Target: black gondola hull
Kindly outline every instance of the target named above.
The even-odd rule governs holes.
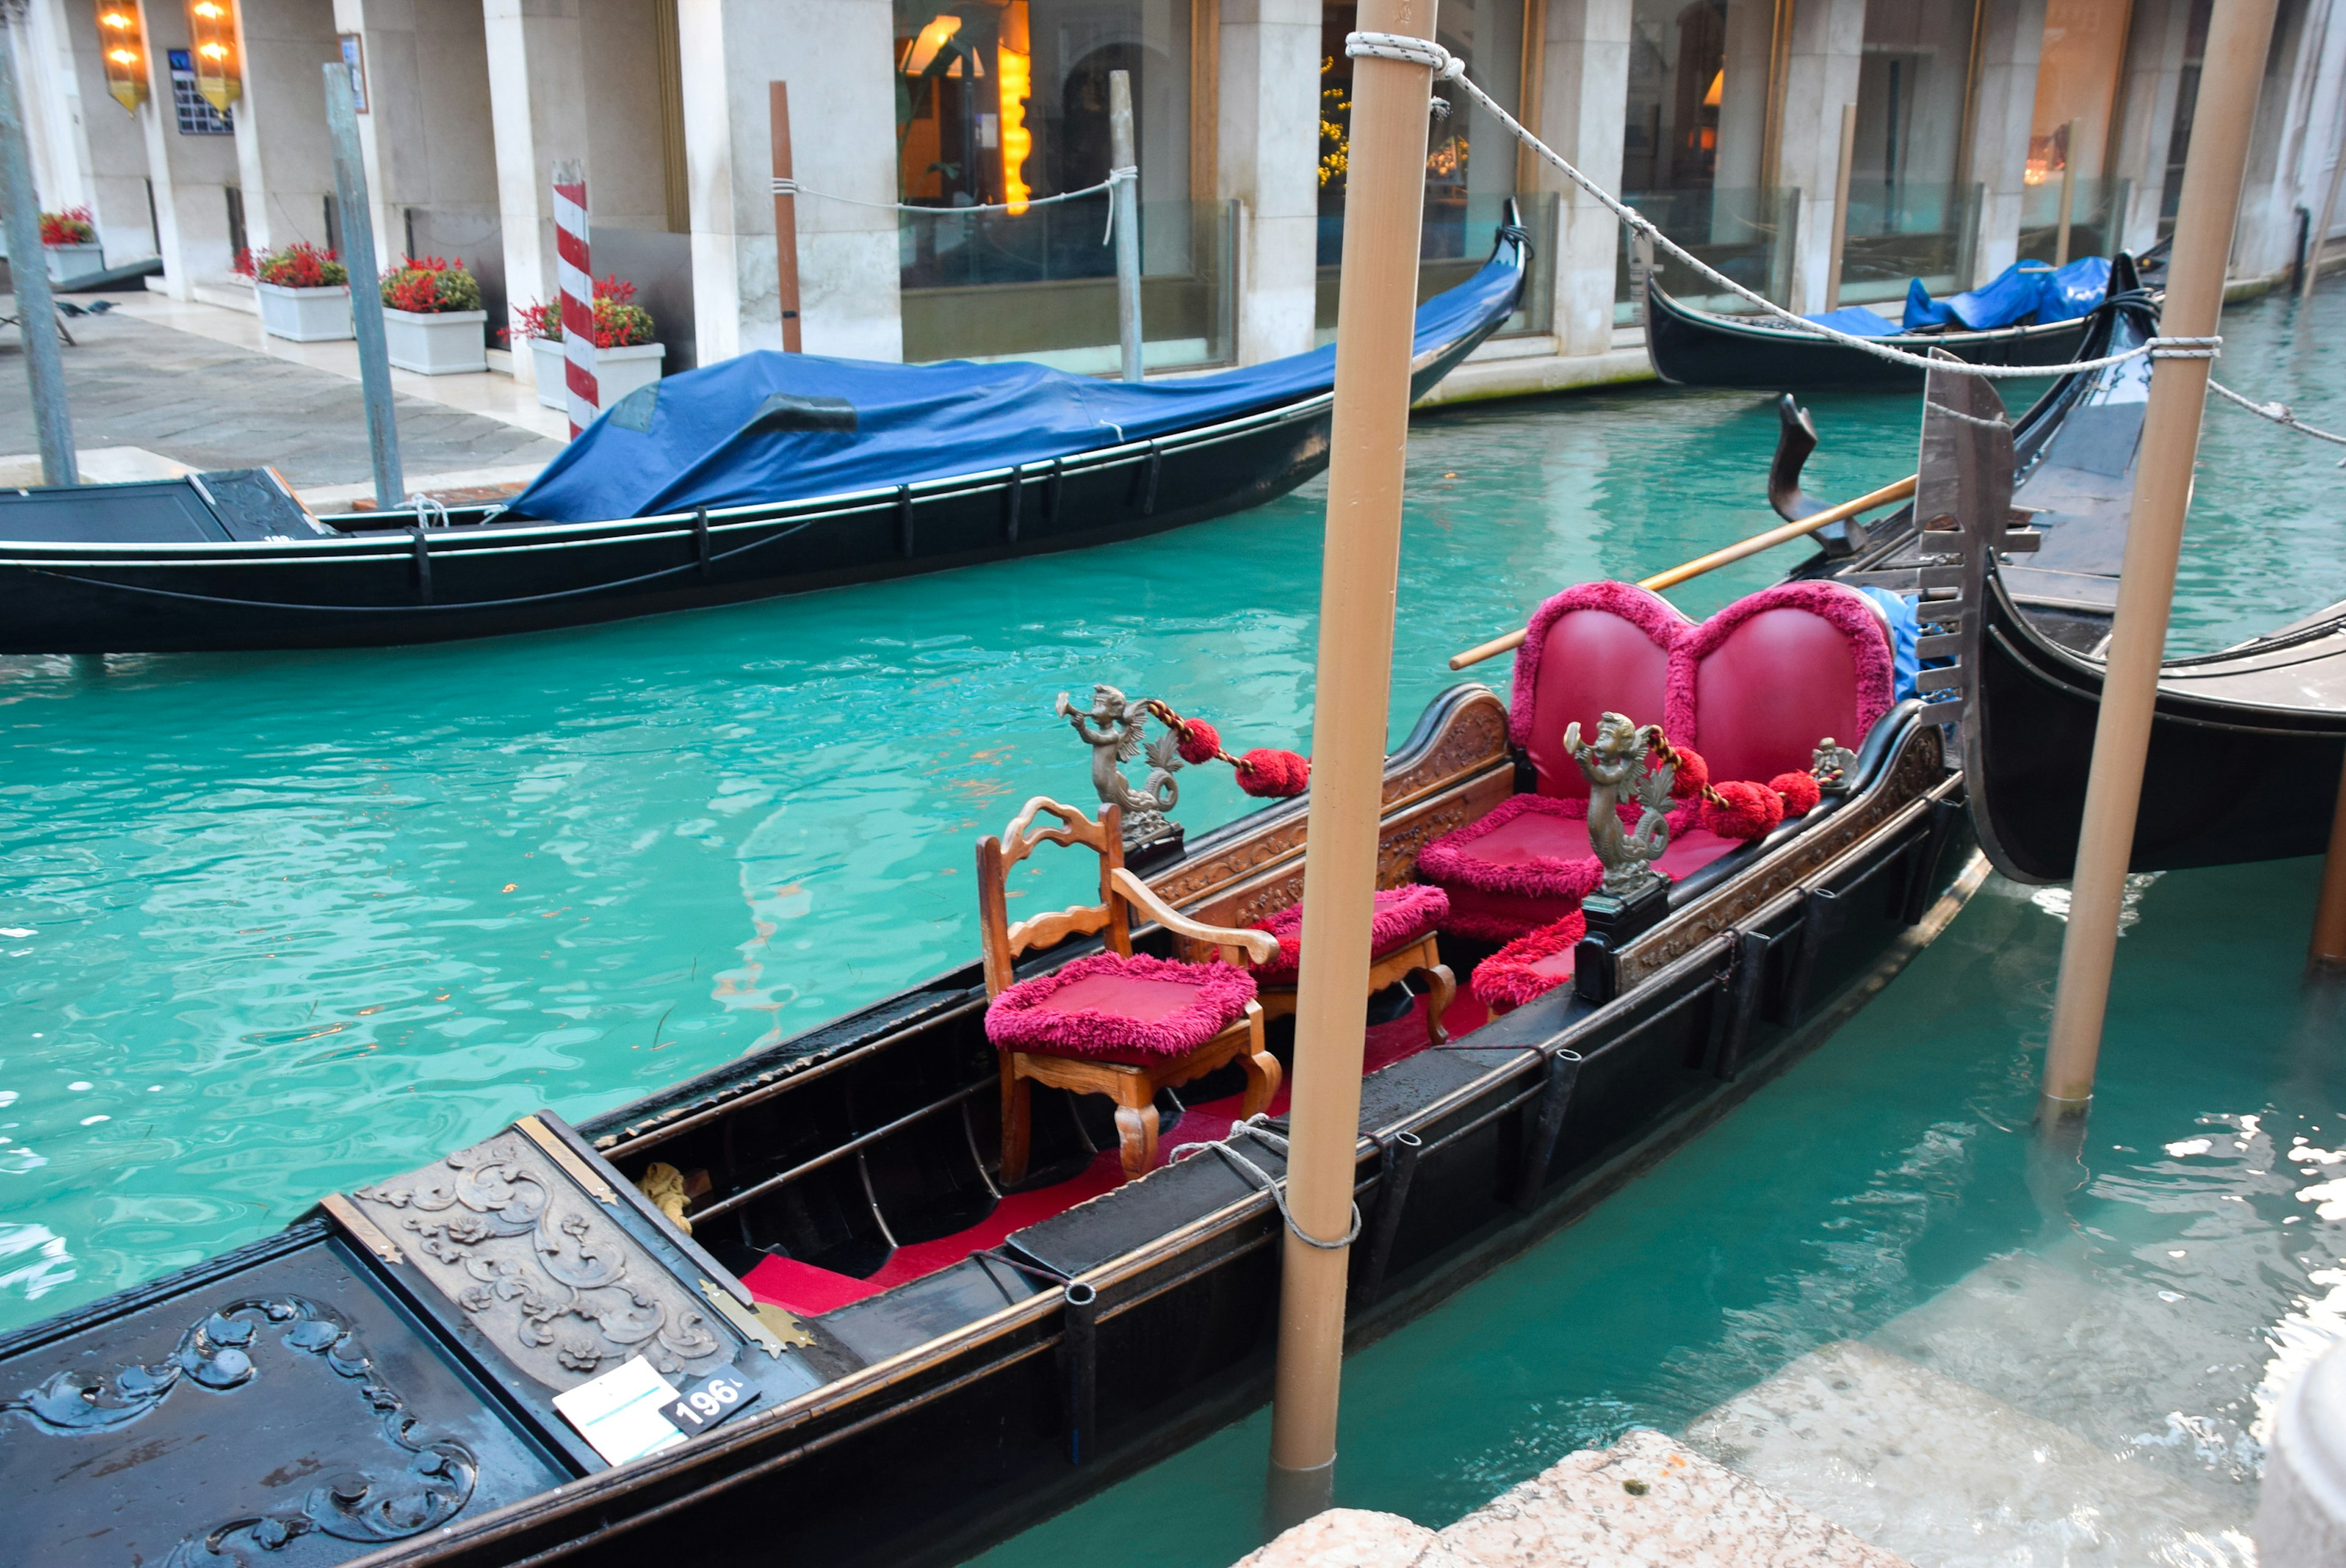
[[[1833,342],[1692,309],[1648,280],[1645,329],[1648,357],[1658,376],[1674,384],[1775,392],[1832,389],[1919,390],[1925,372]],[[1922,355],[1938,348],[1973,363],[2012,366],[2055,365],[2072,361],[2086,330],[2086,318],[1985,331],[1903,335],[1880,340],[1890,346]]]
[[[1193,1158],[1013,1234],[1000,1249],[806,1321],[815,1344],[770,1356],[746,1343],[733,1364],[769,1382],[764,1406],[669,1451],[602,1469],[550,1411],[543,1341],[500,1325],[504,1292],[434,1289],[433,1268],[469,1258],[473,1279],[530,1282],[468,1252],[508,1236],[509,1181],[471,1188],[486,1221],[461,1230],[432,1218],[448,1205],[406,1194],[438,1166],[340,1197],[282,1237],[0,1340],[0,1390],[43,1387],[59,1372],[171,1366],[175,1332],[272,1293],[362,1301],[384,1400],[417,1409],[438,1388],[476,1390],[445,1466],[411,1461],[349,1387],[323,1376],[320,1408],[351,1406],[342,1441],[305,1441],[332,1473],[290,1500],[252,1490],[282,1469],[274,1400],[321,1376],[273,1320],[255,1342],[259,1376],[240,1393],[178,1395],[179,1418],[234,1441],[203,1450],[218,1479],[175,1513],[139,1518],[141,1551],[185,1568],[251,1546],[259,1495],[304,1564],[638,1563],[649,1553],[715,1564],[952,1562],[1193,1439],[1262,1398],[1276,1321],[1280,1222],[1268,1198],[1218,1159]],[[1596,1203],[1821,1038],[1946,921],[1980,874],[1937,732],[1910,702],[1878,727],[1857,769],[1861,789],[1682,883],[1666,922],[1620,954],[1625,993],[1607,1003],[1556,992],[1446,1047],[1409,1057],[1365,1080],[1355,1182],[1366,1221],[1351,1282],[1355,1339],[1406,1319]],[[868,1273],[882,1205],[901,1244],[954,1232],[984,1210],[994,1075],[976,973],[967,969],[587,1125],[578,1135],[543,1116],[534,1182],[562,1188],[598,1259],[626,1257],[648,1295],[699,1287],[712,1303],[756,1247]],[[1437,704],[1387,770],[1387,838],[1401,845],[1513,789],[1504,708],[1482,687],[1459,687]],[[107,1462],[137,1451],[144,1412],[97,1437],[48,1428],[0,1400],[0,1461],[20,1475],[11,1515],[30,1538],[69,1537],[93,1505],[61,1453]],[[1161,891],[1243,898],[1267,876],[1300,878],[1300,800],[1201,837],[1188,860],[1154,879]],[[652,1217],[629,1184],[655,1159],[709,1171],[719,1193],[758,1194],[780,1168],[808,1173],[678,1237]],[[1089,1161],[1073,1116],[1037,1114],[1036,1167]],[[375,1498],[421,1497],[359,1535],[301,1525]],[[320,1259],[321,1278],[291,1291],[264,1274],[290,1254]],[[1056,1280],[1074,1275],[1098,1293],[1084,1335]],[[442,1441],[446,1419],[408,1431],[408,1450]],[[467,1172],[519,1128],[447,1163]],[[1405,1200],[1393,1160],[1413,1159]]]
[[[2155,709],[2130,862],[2135,871],[2165,871],[2321,854],[2325,849],[2346,755],[2346,710],[2247,706],[2198,699],[2173,689],[2172,677],[2207,661],[2170,664]],[[2032,883],[2064,881],[2074,874],[2103,683],[2102,665],[2055,645],[2013,604],[1999,578],[1991,577],[1976,657],[1979,692],[1967,720],[1980,728],[1972,797],[1984,845],[2001,871]]]
[[[1119,542],[1242,511],[1290,492],[1326,468],[1332,397],[1325,392],[1205,427],[1056,460],[847,495],[701,513],[579,524],[477,523],[484,509],[457,510],[453,526],[425,528],[411,511],[377,513],[350,537],[173,545],[56,543],[0,537],[0,654],[235,651],[416,644],[536,631],[729,604]],[[1502,324],[1515,306],[1512,295],[1471,330],[1423,354],[1412,365],[1413,397],[1425,393]],[[1526,249],[1521,229],[1502,229],[1496,254],[1521,272]]]

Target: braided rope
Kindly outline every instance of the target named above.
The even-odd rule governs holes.
[[[1889,361],[1925,371],[1941,370],[1987,379],[2025,379],[2070,374],[2109,367],[2156,352],[2168,340],[2153,339],[2131,350],[2093,360],[2045,366],[1994,366],[1925,358],[1807,320],[1711,268],[1665,235],[1653,222],[1608,192],[1536,137],[1464,74],[1464,65],[1435,41],[1393,35],[1355,32],[1347,37],[1348,56],[1378,58],[1431,66],[1439,79],[1455,82],[1525,147],[1551,164],[1627,225],[1703,278],[1738,296],[1796,332],[1834,342]],[[2214,348],[2197,339],[2174,341],[2196,350],[2188,357],[2213,358]]]
[[[2346,436],[2328,432],[2305,424],[2297,419],[2289,405],[2280,402],[2259,403],[2211,380],[2208,383],[2209,390],[2246,410],[2297,433],[2336,444],[2346,445]]]

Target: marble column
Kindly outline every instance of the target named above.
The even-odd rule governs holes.
[[[1775,15],[1773,0],[1728,0],[1724,41],[1724,63],[1716,163],[1713,242],[1731,242],[1748,235],[1739,219],[1757,214],[1756,193],[1768,178],[1763,165]]]
[[[1617,193],[1621,185],[1632,10],[1631,0],[1549,0],[1542,62],[1541,137],[1602,187]],[[1561,192],[1556,205],[1555,330],[1565,354],[1596,354],[1611,348],[1619,245],[1618,221],[1606,209],[1543,160],[1537,165],[1539,188]]]
[[[2115,244],[2137,251],[2155,242],[2178,100],[2191,0],[2136,0],[2130,25],[2121,103],[2111,140],[2109,174],[2130,182],[2127,210],[2120,218]]]
[[[327,135],[321,67],[340,56],[332,6],[315,0],[240,0],[235,7],[244,92],[234,107],[235,139],[248,242],[255,257],[294,241],[327,244],[326,201],[334,189],[331,147]]]
[[[1857,98],[1863,39],[1865,0],[1803,0],[1794,9],[1782,95],[1782,127],[1776,183],[1800,190],[1790,290],[1794,309],[1805,312],[1822,311],[1831,266],[1842,109]]]
[[[2244,175],[2232,261],[2234,276],[2270,277],[2289,270],[2295,257],[2300,207],[2318,211],[2323,197],[2304,190],[2301,177],[2310,105],[2324,95],[2314,77],[2330,26],[2337,25],[2318,4],[2284,6],[2277,18]],[[2326,138],[2334,133],[2326,125],[2320,133]]]
[[[484,0],[484,29],[507,309],[559,299],[551,171],[557,161],[586,161],[590,215],[596,206],[594,171],[589,157],[589,97],[583,35],[582,0]],[[531,381],[533,361],[528,354],[515,355],[515,378]]]
[[[796,178],[807,188],[879,204],[897,200],[892,10],[887,0],[678,0],[679,49],[690,203],[698,355],[704,366],[749,350],[781,348],[771,181],[770,82],[788,83]],[[802,193],[796,203],[803,351],[893,362],[903,357],[898,220],[894,212]]]
[[[1962,281],[1974,284],[1994,277],[2016,260],[2025,186],[2025,178],[2045,28],[2045,0],[1984,0],[1979,74],[1974,100],[1968,178],[1984,192],[1976,217],[1973,278]]]
[[[484,226],[499,215],[497,163],[482,153],[496,144],[484,13],[480,0],[333,0],[337,32],[361,36],[369,108],[358,120],[378,254],[388,266],[406,248],[406,214],[412,208],[469,217]],[[487,260],[467,252],[461,258],[482,271]]]
[[[195,284],[225,279],[232,264],[226,191],[240,182],[236,140],[232,136],[179,134],[174,107],[168,52],[190,46],[184,9],[173,0],[143,0],[142,8],[152,75],[152,93],[139,116],[145,138],[166,291],[178,300],[193,300]]]
[[[1237,351],[1239,363],[1252,363],[1307,351],[1314,345],[1317,269],[1319,112],[1321,11],[1318,0],[1223,0],[1219,50],[1219,195],[1240,202]]]

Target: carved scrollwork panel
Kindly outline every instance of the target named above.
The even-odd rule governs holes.
[[[716,1332],[691,1295],[524,1137],[511,1130],[413,1173],[355,1192],[351,1197],[379,1227],[407,1242],[417,1268],[524,1372],[559,1392],[638,1354],[667,1374],[699,1376],[729,1361],[734,1347]]]
[[[0,1401],[0,1413],[22,1413],[37,1431],[61,1435],[91,1433],[126,1426],[150,1413],[184,1383],[223,1394],[260,1381],[252,1352],[263,1326],[288,1325],[280,1340],[286,1349],[320,1359],[334,1375],[350,1381],[392,1449],[408,1457],[397,1472],[345,1467],[291,1506],[229,1520],[180,1542],[166,1561],[169,1568],[243,1562],[234,1549],[237,1540],[273,1552],[311,1532],[360,1543],[388,1543],[436,1527],[460,1513],[474,1495],[481,1467],[464,1442],[423,1430],[407,1410],[404,1397],[379,1375],[356,1329],[332,1308],[299,1296],[241,1298],[221,1307],[186,1329],[170,1353],[156,1365],[135,1364],[101,1376],[73,1369],[54,1374],[39,1390]]]

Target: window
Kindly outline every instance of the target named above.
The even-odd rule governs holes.
[[[172,97],[178,134],[195,136],[234,134],[231,115],[218,109],[198,93],[190,52],[185,49],[173,49],[167,51],[172,87]]]
[[[1720,114],[1725,90],[1727,7],[1725,0],[1636,0],[1633,11],[1624,149],[1623,186],[1629,191],[1708,190],[1717,174]]]

